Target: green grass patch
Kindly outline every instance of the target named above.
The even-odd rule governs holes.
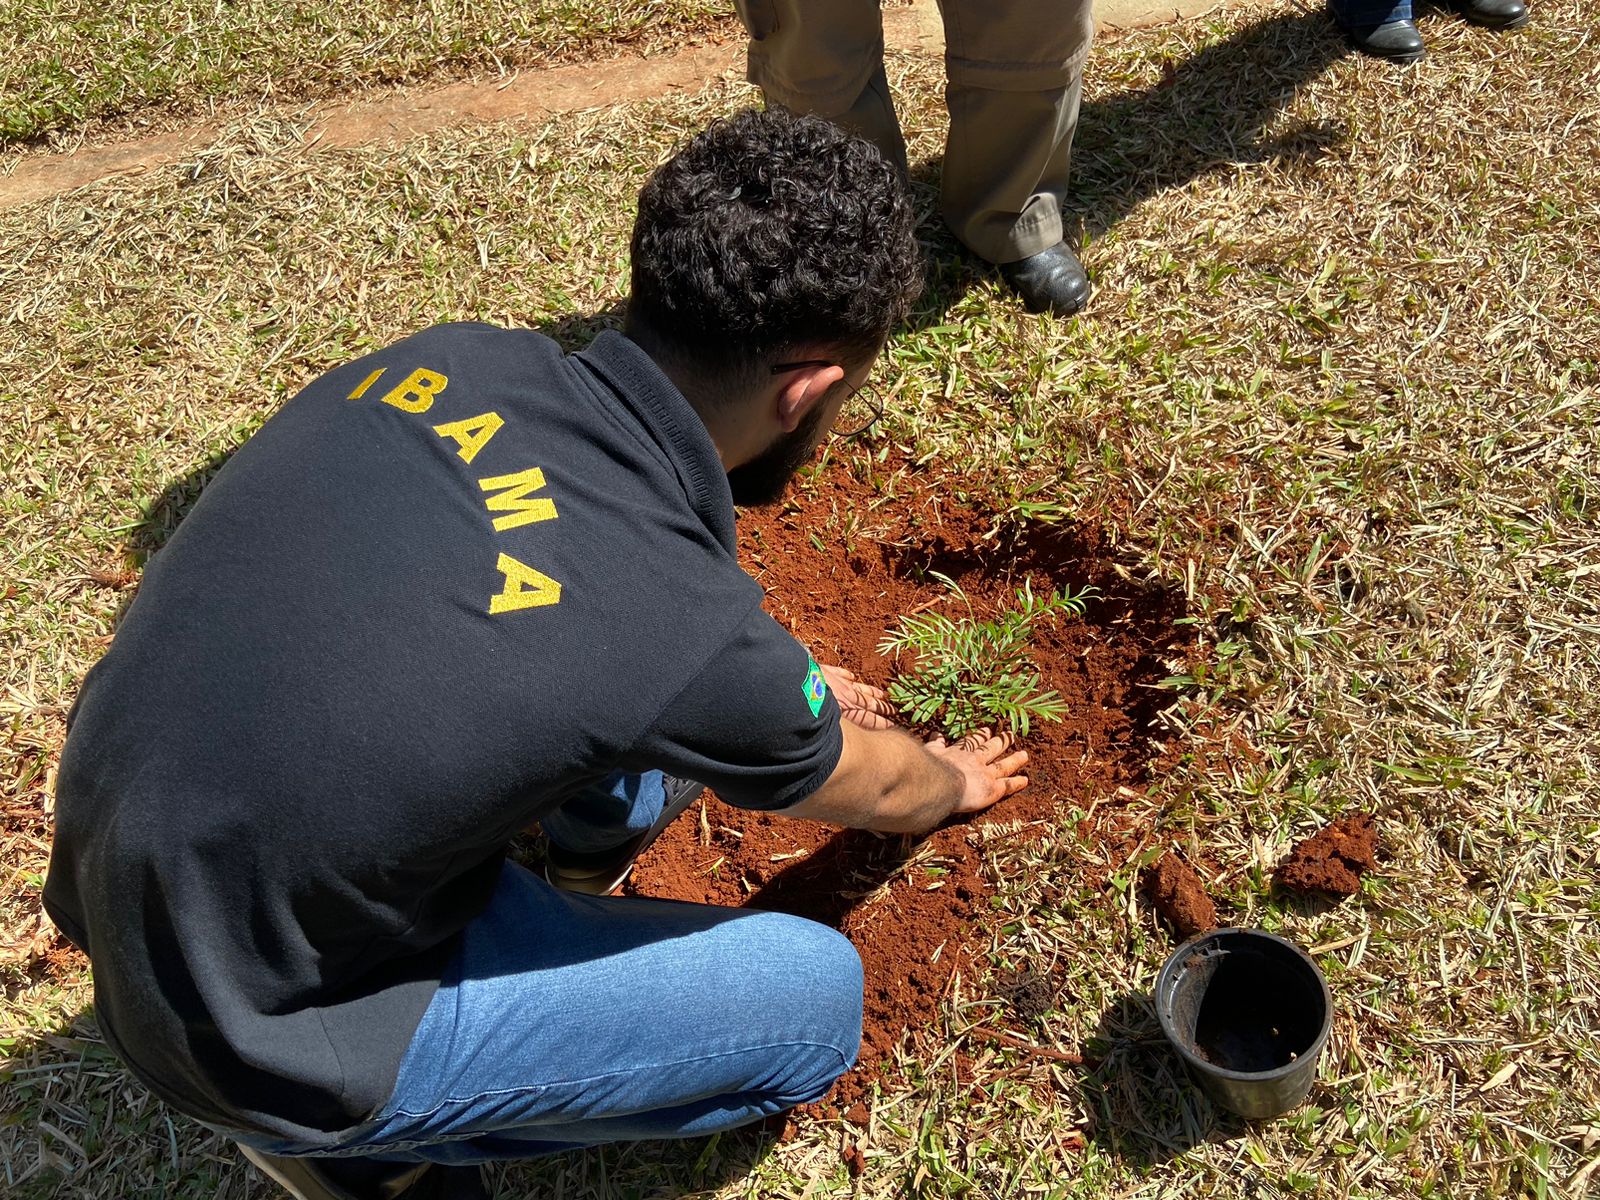
[[[345,96],[374,84],[409,82],[485,69],[497,71],[597,54],[611,46],[649,49],[677,45],[686,34],[728,22],[732,8],[706,0],[606,0],[598,4],[566,0],[489,0],[473,4],[443,0],[312,3],[242,0],[221,3],[136,1],[105,6],[76,0],[0,0],[0,145],[73,129],[89,121],[158,108],[181,112],[212,102]]]

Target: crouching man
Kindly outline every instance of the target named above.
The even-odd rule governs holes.
[[[880,695],[822,667],[761,609],[762,591],[735,562],[735,505],[773,502],[831,429],[860,425],[858,389],[921,286],[911,213],[897,174],[870,145],[816,119],[745,113],[696,137],[652,176],[639,199],[627,327],[570,356],[538,334],[469,323],[436,327],[326,374],[286,404],[225,466],[149,569],[112,647],[83,683],[61,764],[47,910],[93,961],[97,1020],[133,1073],[172,1106],[238,1140],[251,1161],[301,1199],[484,1196],[477,1164],[617,1140],[704,1135],[821,1098],[858,1053],[862,1001],[860,960],[839,933],[792,916],[606,896],[640,850],[704,783],[732,804],[872,830],[921,831],[1019,790],[1024,757],[996,738],[954,748],[886,727]],[[509,840],[537,820],[553,841],[548,880],[506,861]]]

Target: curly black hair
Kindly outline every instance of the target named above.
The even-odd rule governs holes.
[[[649,351],[704,380],[740,390],[787,350],[804,344],[834,348],[848,367],[870,360],[922,291],[923,267],[904,181],[872,144],[825,120],[773,110],[747,110],[709,126],[655,171],[641,192],[632,240],[632,289],[625,330]]]

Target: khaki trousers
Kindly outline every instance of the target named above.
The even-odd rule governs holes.
[[[940,0],[946,38],[947,92],[950,127],[943,167],[941,213],[961,242],[990,262],[1010,262],[1041,251],[1062,239],[1061,209],[1069,178],[1071,146],[1079,111],[1082,71],[1093,35],[1092,0]],[[735,0],[749,36],[748,77],[774,105],[831,119],[868,137],[904,169],[907,155],[884,72],[882,20],[878,0]]]

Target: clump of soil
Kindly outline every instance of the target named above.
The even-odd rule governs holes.
[[[861,954],[866,976],[864,1036],[858,1067],[841,1081],[830,1101],[844,1112],[862,1100],[902,1041],[938,1025],[938,1008],[958,971],[968,980],[982,974],[972,950],[991,912],[978,835],[972,827],[1004,822],[1008,837],[1092,837],[1092,831],[1059,831],[1058,805],[1097,806],[1109,828],[1154,754],[1151,732],[1165,695],[1156,686],[1188,643],[1182,594],[1115,572],[1097,529],[1063,525],[996,528],[992,517],[951,507],[960,482],[891,460],[886,466],[865,456],[836,464],[782,507],[741,514],[740,563],[767,591],[766,608],[822,661],[848,667],[869,684],[887,685],[891,666],[876,654],[876,643],[908,613],[935,610],[990,619],[1011,607],[1024,580],[1037,592],[1096,587],[1084,619],[1054,622],[1037,630],[1029,653],[1044,682],[1066,701],[1068,715],[1062,723],[1036,723],[1025,745],[1031,786],[988,812],[943,827],[920,839],[849,831],[706,801],[669,827],[638,863],[627,889],[632,893],[695,902],[785,911],[823,922],[846,933]],[[936,571],[959,584],[960,597],[934,576]]]
[[[1005,972],[996,979],[995,991],[1008,1005],[1014,1018],[1020,1022],[1029,1023],[1036,1021],[1056,1006],[1058,998],[1058,989],[1049,975],[1029,970]]]
[[[864,1173],[867,1165],[864,1152],[859,1144],[846,1143],[842,1151],[842,1156],[852,1179],[857,1178]]]
[[[1175,853],[1166,852],[1160,860],[1144,872],[1142,884],[1158,914],[1170,924],[1182,940],[1216,928],[1220,925],[1216,908],[1195,871]]]
[[[1361,875],[1375,868],[1378,840],[1375,819],[1371,814],[1358,813],[1337,820],[1297,844],[1275,870],[1275,880],[1280,887],[1291,892],[1324,894],[1341,897],[1353,896],[1359,892]]]

